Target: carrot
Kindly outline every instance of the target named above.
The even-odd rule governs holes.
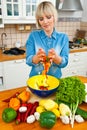
[[[17,92],[10,97],[1,101],[6,102],[8,103],[9,102],[11,98],[15,98],[16,97],[21,93]]]
[[[42,71],[42,75],[47,75],[47,71],[48,72],[51,65],[51,63],[50,59],[46,56],[45,58],[44,56],[43,63],[44,70]]]
[[[17,111],[21,105],[21,104],[20,100],[16,97],[15,98],[11,98],[8,105],[10,106],[8,107],[10,107]]]
[[[30,113],[30,115],[34,114],[36,111],[37,106],[39,106],[39,102],[37,101],[35,101],[33,105],[33,107]]]
[[[23,102],[21,103],[26,103],[30,98],[30,92],[29,91],[23,90],[17,97]]]

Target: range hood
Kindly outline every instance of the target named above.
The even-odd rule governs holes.
[[[64,11],[82,11],[83,10],[80,0],[56,0],[56,6],[57,10]]]

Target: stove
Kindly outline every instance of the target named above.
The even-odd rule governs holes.
[[[69,41],[69,47],[70,49],[79,48],[83,48],[84,44],[83,46],[83,43],[74,43],[73,41]]]

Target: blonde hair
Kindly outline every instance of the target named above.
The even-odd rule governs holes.
[[[39,23],[39,18],[42,17],[43,14],[48,15],[53,15],[54,17],[55,22],[54,20],[55,24],[56,23],[58,16],[57,10],[56,9],[52,3],[47,1],[43,1],[45,2],[40,3],[37,8],[36,13],[36,22],[37,28],[41,28],[41,27]]]

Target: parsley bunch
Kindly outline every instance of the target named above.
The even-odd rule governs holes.
[[[85,93],[86,95],[85,91],[85,87],[84,83],[82,83],[80,79],[76,77],[68,77],[60,79],[60,83],[56,93],[56,99],[59,100],[60,100],[67,103],[74,103],[72,102],[77,103],[77,99],[78,101],[78,102],[80,105],[85,98]]]
[[[82,103],[84,101],[86,93],[85,91],[85,87],[84,83],[82,83],[80,79],[76,77],[68,77],[60,79],[60,83],[56,93],[56,101],[61,101],[69,104],[72,114],[71,117],[70,121],[71,119],[71,125],[73,128],[74,122],[74,118],[78,105]]]

